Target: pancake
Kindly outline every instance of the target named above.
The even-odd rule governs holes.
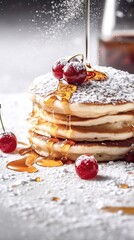
[[[133,89],[134,85],[134,75],[118,70],[112,68],[100,67],[93,67],[99,71],[104,72],[108,75],[108,79],[104,81],[100,81],[90,80],[79,86],[73,92],[73,88],[69,87],[66,83],[62,86],[62,94],[55,94],[58,88],[59,82],[51,73],[45,75],[37,78],[33,83],[30,89],[31,98],[32,102],[40,104],[42,108],[48,112],[53,112],[59,114],[71,115],[83,118],[96,118],[101,116],[110,115],[132,111],[134,111],[134,93]],[[65,92],[72,91],[71,97],[67,101],[63,101],[66,96]]]
[[[33,108],[33,112],[32,116],[35,117],[39,117],[43,119],[44,121],[56,124],[75,126],[92,126],[99,125],[107,123],[112,123],[121,122],[122,124],[126,122],[134,124],[134,112],[121,113],[119,114],[102,116],[102,117],[87,119],[89,118],[82,118],[68,115],[52,113],[46,111],[41,108],[42,107],[38,105],[40,104],[34,104]]]
[[[84,127],[76,126],[68,127],[65,125],[59,125],[53,124],[49,122],[46,122],[40,118],[33,118],[31,122],[31,129],[33,129],[33,131],[42,135],[56,137],[56,138],[69,139],[77,141],[98,141],[113,140],[111,141],[118,140],[123,140],[128,139],[132,137],[134,137],[134,127],[131,125],[123,124],[119,122],[113,124],[109,123],[96,126]]]
[[[57,159],[64,159],[64,157],[74,161],[81,155],[86,154],[93,154],[98,161],[103,161],[116,160],[123,159],[127,152],[131,150],[132,149],[132,145],[134,141],[134,137],[127,140],[119,141],[109,141],[92,143],[86,142],[74,142],[73,144],[71,140],[70,145],[69,144],[69,140],[68,142],[64,140],[52,138],[49,138],[45,136],[42,136],[31,131],[29,131],[29,140],[33,149],[41,156],[49,157],[50,156]]]
[[[98,161],[106,161],[123,159],[126,154],[131,150],[134,142],[134,75],[111,68],[101,67],[93,67],[98,71],[105,72],[109,79],[100,79],[100,81],[93,79],[86,80],[83,84],[76,86],[77,85],[68,84],[62,79],[59,81],[50,73],[37,78],[33,83],[30,89],[30,95],[33,105],[33,110],[28,120],[30,124],[29,140],[33,149],[42,156],[47,157],[52,157],[55,159],[70,159],[74,161],[81,155],[86,154],[94,155]]]

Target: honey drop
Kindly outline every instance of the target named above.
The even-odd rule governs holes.
[[[102,208],[102,210],[113,213],[117,213],[117,212],[121,211],[125,214],[132,215],[134,215],[134,207],[113,207],[110,206]]]
[[[43,181],[41,177],[36,177],[35,180],[37,182],[42,182]]]
[[[46,167],[58,167],[63,165],[63,162],[61,160],[57,160],[50,158],[38,158],[40,159],[36,162],[39,166]]]
[[[52,197],[52,201],[56,201],[56,202],[60,200],[60,198],[56,197]]]
[[[119,184],[118,187],[124,189],[128,189],[129,187],[129,185],[127,184]]]
[[[10,168],[8,169],[20,172],[24,172],[33,173],[38,171],[36,167],[32,166],[35,162],[35,161],[38,157],[38,154],[34,153],[36,152],[32,152],[27,154],[25,154],[27,155],[22,158],[11,162],[7,164],[7,168]]]

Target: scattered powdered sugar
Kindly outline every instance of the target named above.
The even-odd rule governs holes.
[[[64,165],[61,167],[49,168],[37,167],[39,171],[31,174],[15,172],[6,168],[7,163],[18,158],[17,154],[5,154],[1,153],[0,158],[0,209],[1,213],[0,224],[0,238],[3,239],[17,239],[21,240],[26,239],[51,239],[60,240],[64,239],[85,240],[89,239],[104,240],[104,239],[111,240],[125,239],[133,240],[133,229],[134,217],[129,215],[125,215],[119,212],[114,214],[105,212],[100,208],[107,206],[134,206],[133,195],[134,197],[134,163],[114,162],[99,164],[99,172],[98,177],[90,181],[86,181],[82,180],[76,175],[74,165]],[[30,102],[24,93],[14,95],[0,95],[0,101],[3,107],[2,112],[5,126],[14,126],[11,131],[17,130],[17,138],[23,141],[22,134],[22,129],[25,136],[27,135],[27,129],[25,126],[25,120],[30,110],[29,106]],[[120,184],[128,184],[129,189],[122,189],[117,186]],[[44,181],[38,182],[34,181],[35,177],[39,177]],[[52,201],[58,197],[59,201]]]
[[[102,67],[94,66],[93,68],[97,70],[105,73],[108,75],[108,79],[105,81],[89,81],[89,83],[78,86],[77,90],[72,96],[70,100],[71,103],[98,103],[108,104],[110,103],[115,104],[119,102],[123,103],[128,102],[134,102],[134,75],[130,74],[129,73],[114,69],[110,67]],[[33,94],[37,94],[42,96],[45,97],[57,90],[58,85],[58,81],[57,79],[53,77],[52,73],[49,73],[45,75],[40,77],[36,79],[31,87],[30,92]]]
[[[85,71],[86,69],[86,68],[82,62],[69,62],[71,63],[67,63],[64,68],[65,73],[66,72],[68,68],[68,66],[72,66],[75,67],[76,72],[78,72],[84,69]]]
[[[53,0],[49,1],[49,10],[48,12],[47,4],[45,2],[41,9],[37,9],[32,20],[34,26],[38,32],[38,35],[41,37],[45,36],[45,38],[52,36],[51,37],[51,38],[56,39],[59,37],[64,36],[64,37],[71,33],[73,33],[77,26],[80,30],[81,25],[80,24],[84,18],[85,6],[85,0],[78,0],[74,2],[73,0],[62,0],[56,1]]]
[[[32,85],[29,90],[30,93],[35,94],[42,95],[40,96],[45,97],[57,90],[58,85],[59,81],[55,78],[53,77],[52,73],[47,73],[46,75],[37,77],[34,81]]]
[[[53,66],[55,67],[57,65],[61,65],[65,66],[66,65],[69,58],[70,57],[66,57],[62,59],[62,58],[57,59],[54,64]]]

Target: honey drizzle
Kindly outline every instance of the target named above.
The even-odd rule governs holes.
[[[43,157],[40,157],[37,161],[36,163],[40,166],[45,167],[58,167],[63,165],[63,162],[60,160],[56,160],[53,158],[47,157],[49,158],[45,157],[47,158]]]
[[[47,141],[47,147],[49,152],[49,156],[47,157],[42,157],[38,159],[36,163],[41,166],[47,167],[51,167],[62,166],[64,161],[68,161],[68,152],[71,146],[72,146],[76,143],[74,141],[68,140],[66,138],[65,142],[64,140],[60,148],[60,152],[62,156],[61,159],[55,159],[53,151],[53,147],[54,143],[58,142],[60,140],[53,138],[52,138]]]
[[[50,123],[51,127],[51,131],[50,131],[52,136],[56,137],[58,126],[57,124],[56,126],[55,119],[54,109],[52,112],[52,123]]]
[[[102,208],[102,210],[113,213],[116,213],[120,211],[124,213],[124,214],[133,215],[134,215],[134,207],[113,207],[110,206]]]
[[[87,64],[86,66],[87,70],[87,74],[86,81],[84,82],[88,82],[90,80],[100,81],[104,81],[108,79],[108,77],[105,73],[92,69],[93,68],[89,65],[91,64]]]
[[[58,138],[57,140],[56,138],[56,134],[58,127],[55,122],[55,118],[54,111],[52,111],[52,119],[53,119],[51,124],[50,122],[51,128],[51,136],[52,134],[55,138],[52,138],[48,139],[46,143],[48,151],[50,158],[53,154],[53,145],[58,142]]]
[[[55,138],[51,138],[47,140],[46,143],[47,148],[49,156],[47,157],[42,157],[38,159],[36,163],[40,166],[45,167],[54,167],[63,165],[64,164],[60,161],[55,160],[53,154],[54,152],[53,145],[59,141],[59,140]],[[51,124],[50,122],[51,126],[51,131],[52,135],[56,137],[56,132],[58,127],[55,123],[54,110],[52,113],[53,120]]]
[[[70,140],[72,131],[71,122],[71,115],[68,115],[66,116],[67,120],[66,130],[67,138],[69,138]]]
[[[46,97],[44,101],[46,107],[47,105],[48,109],[49,107],[52,112],[52,109],[51,109],[54,103],[57,99],[57,96],[56,98],[55,93],[52,94]]]
[[[64,109],[66,110],[64,111],[70,114],[67,117],[68,120],[66,121],[68,122],[67,127],[67,134],[69,139],[72,131],[71,126],[71,117],[70,110],[68,106],[68,101],[73,93],[77,90],[77,87],[75,85],[67,84],[61,81],[60,80],[58,87],[58,88],[54,93],[49,96],[45,98],[45,106],[47,106],[52,112],[52,120],[53,118],[51,125],[51,136],[52,134],[55,138],[51,138],[47,140],[47,147],[49,155],[49,157],[39,159],[37,162],[40,166],[46,166],[46,161],[57,161],[57,165],[58,163],[58,161],[60,162],[59,164],[61,164],[60,160],[58,160],[57,160],[54,158],[53,145],[59,141],[60,140],[56,139],[56,133],[58,128],[58,126],[55,122],[55,117],[53,109],[53,105],[56,100],[60,100]],[[71,146],[75,144],[75,141],[65,140],[62,144],[60,151],[63,159],[67,161],[68,160],[67,157],[68,152]],[[55,164],[56,166],[56,163]]]
[[[52,157],[53,155],[53,145],[59,141],[59,140],[55,138],[51,138],[47,140],[46,144],[49,155],[49,157]]]
[[[72,95],[77,89],[77,86],[70,84],[68,84],[62,81],[59,81],[59,84],[57,90],[53,93],[45,98],[44,102],[46,107],[48,108],[50,108],[48,109],[52,111],[54,102],[57,100],[59,100],[62,104],[65,110],[65,113],[71,114],[70,107],[69,109],[68,102]]]
[[[28,153],[33,151],[31,147],[27,147],[29,148],[25,148],[18,150],[18,153],[23,156],[24,155]]]
[[[67,138],[64,142],[63,140],[62,146],[61,144],[60,150],[62,157],[63,160],[66,161],[68,160],[68,152],[71,147],[72,146],[76,143],[75,142],[71,140],[67,140]]]
[[[29,118],[38,117],[38,114],[39,112],[35,106],[37,105],[34,103],[33,104],[33,109],[31,113],[29,114]]]
[[[38,157],[38,154],[34,152],[29,152],[31,153],[27,153],[26,156],[25,156],[22,158],[11,162],[7,164],[7,168],[10,168],[8,169],[16,171],[20,172],[24,172],[33,173],[38,171],[36,167],[32,166],[35,162]]]
[[[53,146],[55,143],[59,142],[59,140],[55,138],[52,138],[48,139],[46,143],[49,155],[48,157],[43,157],[37,158],[39,159],[35,162],[39,165],[45,167],[53,167],[62,166],[64,161],[68,162],[68,152],[71,146],[75,144],[75,142],[70,140],[67,140],[66,138],[65,142],[64,140],[60,148],[60,152],[62,156],[61,159],[56,159],[54,155],[54,151]]]

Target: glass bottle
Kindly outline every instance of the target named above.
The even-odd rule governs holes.
[[[101,33],[99,41],[99,65],[106,66],[111,66],[115,68],[130,72],[130,73],[134,73],[134,0],[106,0],[105,5],[103,17]]]

